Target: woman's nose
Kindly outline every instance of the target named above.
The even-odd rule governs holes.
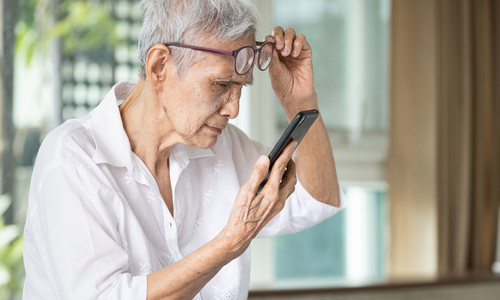
[[[219,111],[220,115],[228,117],[229,119],[233,119],[237,117],[239,113],[239,105],[240,97],[241,93],[232,93],[227,100],[222,106]]]

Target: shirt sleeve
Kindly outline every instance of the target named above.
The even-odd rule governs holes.
[[[57,159],[49,164],[38,175],[34,174],[27,221],[25,228],[25,241],[24,252],[28,286],[25,286],[25,299],[72,299],[146,299],[147,289],[147,276],[132,276],[129,272],[129,264],[128,255],[121,240],[117,229],[118,225],[112,212],[120,212],[119,195],[113,195],[99,177],[98,166],[75,161]]]
[[[283,210],[274,217],[259,233],[257,237],[260,238],[271,237],[285,234],[296,233],[311,227],[333,216],[342,210],[347,206],[347,201],[342,190],[339,187],[339,192],[340,206],[338,207],[323,203],[313,198],[301,184],[298,180],[294,192],[288,199]]]

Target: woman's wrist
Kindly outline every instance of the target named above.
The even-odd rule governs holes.
[[[289,122],[295,117],[297,113],[301,111],[315,109],[319,110],[317,93],[314,90],[314,93],[309,97],[303,100],[299,101],[280,101],[281,104],[287,117]]]
[[[250,241],[246,241],[247,239],[243,237],[239,237],[238,235],[230,233],[230,229],[229,231],[226,227],[213,241],[217,245],[216,247],[223,253],[224,253],[228,260],[226,263],[228,263],[234,259],[238,257],[247,249],[250,244]]]

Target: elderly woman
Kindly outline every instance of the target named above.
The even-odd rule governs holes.
[[[119,82],[87,117],[66,122],[47,136],[39,152],[31,185],[24,246],[26,273],[24,299],[243,299],[248,295],[250,271],[250,243],[257,235],[264,237],[300,231],[334,215],[346,204],[338,187],[333,155],[326,129],[320,116],[299,147],[295,164],[291,159],[295,142],[289,145],[273,167],[268,181],[260,193],[256,191],[269,170],[268,149],[253,141],[227,121],[238,116],[240,94],[243,86],[252,82],[253,65],[269,72],[273,88],[289,120],[300,110],[319,109],[313,83],[311,48],[304,36],[277,26],[264,43],[256,43],[254,8],[244,0],[142,0],[146,16],[140,36],[139,49],[142,69],[139,83]]]

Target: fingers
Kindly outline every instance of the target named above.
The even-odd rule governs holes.
[[[282,178],[282,180],[280,184],[280,189],[290,189],[291,187],[292,193],[297,182],[296,171],[296,166],[295,162],[291,159],[288,163],[286,167],[286,170]]]
[[[268,220],[272,219],[275,215],[281,211],[285,205],[286,201],[295,189],[296,180],[295,164],[291,158],[297,144],[295,141],[288,145],[273,166],[267,184],[264,186],[263,193],[273,199],[272,205]]]
[[[295,30],[291,28],[287,28],[286,30],[279,26],[278,26],[273,29],[273,35],[275,42],[275,48],[280,55],[284,57],[288,57],[290,55],[295,58],[299,56],[303,50],[309,50],[310,46],[307,41],[303,34],[296,35]]]
[[[271,185],[270,190],[278,190],[281,182],[289,182],[290,173],[291,174],[295,175],[295,165],[292,160],[290,165],[291,158],[297,145],[297,141],[293,141],[288,145],[287,145],[274,164],[269,176],[268,184]],[[257,194],[258,187],[264,180],[266,178],[269,171],[270,162],[268,156],[261,156],[255,164],[250,178],[247,182],[248,191],[252,194]],[[289,170],[289,172],[285,171]]]
[[[254,166],[254,168],[251,175],[249,180],[247,181],[248,185],[249,188],[252,194],[256,194],[258,188],[260,184],[266,177],[269,170],[270,162],[268,157],[263,155],[257,161]]]
[[[269,186],[269,190],[274,191],[278,191],[282,182],[285,178],[284,177],[286,171],[292,156],[294,150],[297,145],[297,141],[292,141],[283,151],[278,158],[272,167],[268,182],[267,182],[266,186]],[[287,174],[295,174],[295,168],[292,173]],[[292,167],[294,168],[294,163]]]

